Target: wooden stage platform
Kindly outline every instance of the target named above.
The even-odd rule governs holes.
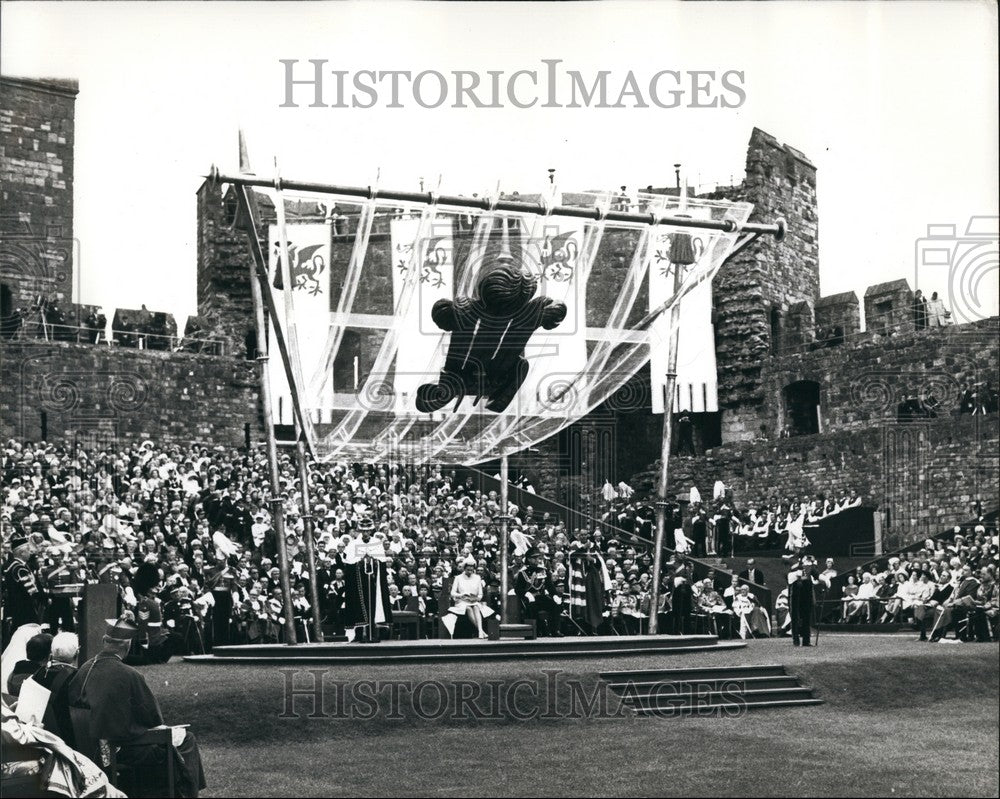
[[[246,645],[216,647],[212,654],[184,656],[185,661],[198,664],[255,665],[310,665],[404,663],[422,663],[444,661],[480,661],[538,658],[555,659],[582,657],[613,657],[656,654],[671,655],[713,650],[742,648],[745,644],[740,641],[719,641],[715,635],[692,635],[684,636],[660,635],[656,636],[584,636],[519,640],[435,639],[381,642],[376,644],[338,642],[289,646],[278,644]]]

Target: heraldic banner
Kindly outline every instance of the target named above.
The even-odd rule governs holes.
[[[441,299],[452,299],[454,291],[454,258],[452,218],[437,219],[426,239],[417,242],[419,217],[391,219],[390,229],[394,307],[397,303],[410,269],[420,269],[419,279],[413,296],[402,318],[402,330],[406,332],[400,338],[396,356],[393,383],[396,413],[415,414],[416,389],[422,384],[436,381],[445,360],[445,333],[432,321],[431,312],[434,303]]]
[[[559,397],[564,387],[585,370],[587,362],[586,319],[586,285],[588,276],[582,273],[582,259],[586,224],[584,220],[573,218],[547,217],[540,231],[536,228],[527,248],[525,265],[535,273],[539,287],[537,294],[565,304],[567,308],[566,320],[554,330],[537,329],[529,341],[524,354],[532,366],[516,400],[524,413],[535,415],[563,414]]]
[[[325,421],[332,399],[332,374],[327,371],[324,357],[331,310],[330,266],[332,225],[324,223],[287,225],[289,262],[292,286],[284,286],[281,279],[280,258],[280,233],[277,225],[269,225],[269,271],[275,289],[292,292],[293,316],[291,323],[296,326],[304,383],[304,407],[311,410],[315,422],[317,412],[322,413]],[[274,330],[269,331],[270,366],[269,371],[276,424],[290,424],[294,422],[291,394],[278,351]],[[279,294],[276,298],[277,314],[284,330],[288,330],[284,304]]]
[[[681,303],[676,386],[673,411],[709,412],[717,410],[717,383],[714,332],[711,316],[712,300],[711,280],[705,280],[685,295]],[[675,265],[670,262],[671,239],[677,229],[660,228],[656,233],[652,248],[649,272],[649,310],[656,310],[673,295]],[[669,314],[662,314],[651,326],[650,362],[652,413],[664,413],[666,375],[668,368]],[[698,262],[708,256],[705,249],[710,236],[693,228],[689,232]],[[691,216],[711,219],[711,214],[695,208],[687,211]],[[698,268],[699,263],[685,267],[685,275]]]

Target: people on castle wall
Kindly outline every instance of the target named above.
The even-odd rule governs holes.
[[[831,325],[817,328],[815,336],[815,340],[810,343],[809,348],[812,351],[825,348],[840,346],[845,342],[846,338],[844,328],[840,325]]]
[[[951,319],[951,312],[946,309],[943,302],[935,290],[927,304],[927,327],[944,327],[953,323]]]
[[[100,344],[104,339],[107,322],[106,315],[96,308],[90,310],[83,320],[81,340],[94,344]]]
[[[917,289],[914,294],[913,299],[913,313],[914,327],[918,330],[925,329],[928,325],[928,304],[921,290]]]
[[[107,344],[109,335],[112,343],[117,346],[165,351],[180,350],[221,354],[222,350],[219,344],[223,331],[214,331],[217,340],[206,340],[206,331],[194,317],[189,317],[184,340],[178,341],[177,323],[173,314],[151,311],[143,304],[139,310],[116,309],[109,334],[107,318],[102,309],[89,305],[73,306],[76,310],[67,312],[54,296],[38,296],[29,308],[16,307],[0,321],[0,336],[7,339],[35,338],[44,340],[94,344]]]
[[[960,415],[983,415],[997,412],[1000,407],[1000,399],[996,389],[991,388],[988,382],[970,382],[966,383],[959,398],[958,411]]]

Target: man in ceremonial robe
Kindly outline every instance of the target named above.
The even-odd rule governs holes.
[[[811,646],[811,626],[815,599],[814,588],[818,580],[813,561],[806,556],[800,562],[789,574],[789,602],[793,642],[795,646]]]
[[[195,797],[206,785],[199,752],[193,735],[186,730],[180,744],[171,746],[168,753],[163,745],[136,745],[132,743],[152,729],[164,726],[163,718],[155,698],[141,674],[123,662],[132,642],[138,633],[138,628],[126,621],[119,621],[110,626],[103,639],[103,650],[83,665],[69,683],[68,697],[70,708],[86,709],[92,737],[120,747],[118,754],[119,768],[125,767],[134,783],[125,788],[127,796],[167,796],[166,772],[162,765],[166,756],[175,757],[175,789],[177,797]]]
[[[345,581],[345,626],[348,637],[357,642],[377,643],[379,639],[378,625],[391,625],[392,613],[389,600],[387,567],[384,549],[379,540],[373,540],[370,521],[361,523],[361,535],[348,545],[343,562]]]

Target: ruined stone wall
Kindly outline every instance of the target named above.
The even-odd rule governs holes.
[[[75,81],[26,79],[3,76],[0,80],[0,185],[2,192],[0,211],[0,235],[3,244],[0,259],[0,280],[11,292],[12,308],[30,308],[39,294],[62,304],[72,302],[77,250],[73,237],[73,170],[74,106],[78,89]]]
[[[246,338],[255,326],[250,281],[251,255],[245,233],[232,229],[230,216],[223,202],[222,187],[209,179],[199,188],[197,196],[197,289],[199,322],[205,326],[204,337],[218,338],[226,342],[227,352],[238,357],[246,354]]]
[[[843,345],[768,359],[762,364],[761,381],[766,397],[764,417],[769,429],[778,435],[786,426],[783,388],[802,379],[819,383],[821,432],[864,429],[896,422],[899,405],[911,396],[919,398],[922,394],[936,404],[939,417],[950,417],[956,413],[960,394],[968,384],[986,382],[996,389],[1000,372],[1000,348],[998,344],[998,318],[993,318],[970,324],[908,332],[893,336],[873,338],[866,336]]]
[[[45,427],[48,440],[63,440],[89,436],[122,443],[150,440],[182,444],[197,442],[213,445],[242,446],[246,424],[250,424],[252,440],[259,441],[262,432],[255,365],[236,358],[154,351],[96,345],[20,340],[2,342],[0,349],[0,435],[39,440]]]

